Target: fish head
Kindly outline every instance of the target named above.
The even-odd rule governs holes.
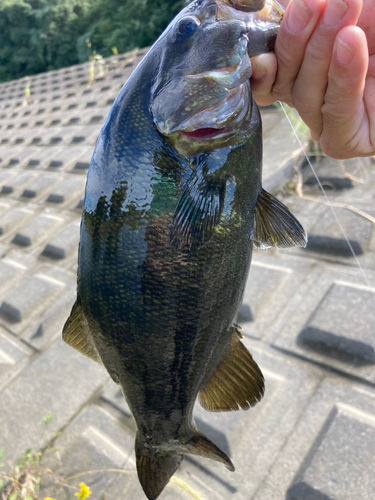
[[[151,98],[150,109],[156,127],[161,134],[168,137],[175,148],[186,157],[205,151],[231,145],[243,143],[250,135],[250,125],[252,110],[252,99],[250,87],[251,65],[249,54],[249,46],[259,34],[259,39],[264,40],[265,35],[263,19],[271,16],[262,14],[267,4],[262,0],[197,0],[186,7],[172,22],[159,40],[162,51],[159,67],[151,89]],[[282,16],[276,20],[272,18],[272,26],[279,26]],[[253,11],[249,11],[251,3]],[[270,49],[265,47],[264,52]]]

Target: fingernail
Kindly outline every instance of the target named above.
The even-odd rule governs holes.
[[[262,77],[266,75],[266,69],[260,65],[257,64],[252,61],[252,67],[255,72],[256,73],[258,73],[258,76],[257,74],[254,75],[254,71],[253,72],[253,76],[257,76],[255,77],[259,78]]]
[[[346,64],[350,63],[354,56],[355,50],[348,45],[344,42],[338,36],[337,43],[337,57],[338,61],[342,64]]]
[[[327,0],[327,1],[323,16],[323,20],[324,24],[328,26],[332,26],[338,24],[344,16],[348,9],[348,5],[342,0]]]
[[[292,0],[292,4],[287,21],[288,26],[291,32],[297,33],[303,30],[307,25],[312,16],[312,13],[307,6],[303,0]]]

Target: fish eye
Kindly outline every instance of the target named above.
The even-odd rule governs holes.
[[[200,24],[199,19],[194,16],[188,16],[184,17],[177,22],[174,28],[174,34],[177,38],[181,38],[185,39],[192,35]]]

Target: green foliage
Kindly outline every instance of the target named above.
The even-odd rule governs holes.
[[[186,0],[136,0],[93,0],[90,8],[87,13],[86,19],[88,30],[82,37],[80,41],[90,39],[93,49],[105,56],[111,55],[113,46],[121,53],[138,47],[142,47],[152,44],[159,35],[163,31],[170,21],[186,4]]]
[[[159,35],[178,11],[186,5],[186,0],[13,0],[0,0],[0,81],[5,81],[87,61],[93,53],[108,56],[114,54],[114,47],[118,54],[128,51],[136,47],[140,48],[151,44]]]

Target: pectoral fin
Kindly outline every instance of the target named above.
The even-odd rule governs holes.
[[[291,214],[286,206],[262,188],[261,194],[259,194],[255,208],[254,219],[254,226],[251,237],[254,241],[254,246],[263,249],[273,247],[285,248],[294,246],[301,247],[306,247],[307,241],[307,235],[303,228],[297,219]]]
[[[236,329],[232,335],[230,346],[228,351],[212,375],[200,390],[199,395],[199,400],[202,407],[209,411],[234,411],[240,408],[245,409],[255,405],[262,397],[264,393],[264,379],[261,371],[252,356],[239,339],[240,333]]]
[[[198,248],[209,240],[213,235],[215,226],[218,224],[223,208],[225,192],[225,181],[221,179],[216,180],[207,178],[204,174],[202,167],[198,167],[191,176],[178,202],[171,224],[169,236],[169,241],[172,246],[178,250],[185,251]]]
[[[91,359],[101,364],[101,359],[91,338],[86,321],[83,315],[81,305],[78,297],[77,300],[73,306],[70,316],[66,322],[63,329],[63,340],[72,347]]]

